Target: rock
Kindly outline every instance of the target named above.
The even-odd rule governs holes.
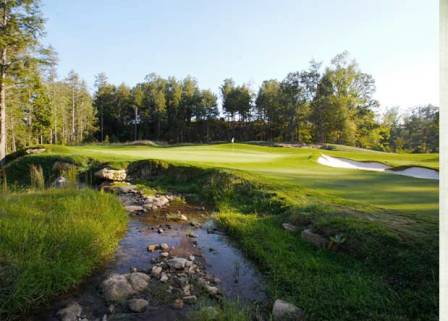
[[[175,257],[167,261],[168,264],[171,268],[179,270],[184,268],[186,264],[187,260],[185,258]]]
[[[161,234],[165,231],[161,228],[158,228],[157,232],[160,234]]]
[[[300,321],[304,320],[304,314],[303,310],[290,303],[287,302],[279,299],[277,299],[274,304],[272,312],[272,316],[274,321],[288,321],[286,320],[295,321]]]
[[[113,186],[113,190],[120,194],[126,194],[137,191],[136,190],[136,186],[134,185],[129,185],[125,186]]]
[[[173,305],[174,308],[177,309],[182,309],[184,305],[184,303],[182,299],[176,299]]]
[[[164,283],[168,281],[168,275],[164,272],[162,272],[160,278],[160,282]]]
[[[59,317],[61,321],[76,321],[80,318],[82,311],[82,307],[76,302],[75,302],[62,309],[57,312],[57,316]]]
[[[298,230],[298,227],[294,225],[287,223],[283,223],[282,226],[285,230],[289,231],[294,232]]]
[[[30,148],[25,150],[25,152],[28,154],[39,154],[44,152],[47,150],[44,148]]]
[[[305,229],[301,234],[302,239],[312,244],[317,247],[324,248],[326,247],[328,243],[327,239],[318,234],[314,233],[309,229]]]
[[[162,267],[158,266],[153,266],[151,271],[151,275],[152,275],[157,278],[161,277],[160,276],[162,271]]]
[[[109,301],[118,301],[116,302],[122,301],[128,298],[128,297],[136,292],[129,282],[126,274],[114,274],[104,281],[101,286],[106,300]]]
[[[128,301],[128,306],[131,311],[139,313],[144,311],[148,305],[148,301],[143,299],[132,299]]]
[[[166,243],[162,243],[161,245],[160,243],[160,248],[161,250],[167,252],[165,251],[169,251],[169,245]]]
[[[108,306],[108,311],[109,313],[113,313],[115,310],[115,306],[112,304]]]
[[[148,286],[150,279],[150,277],[144,273],[138,272],[134,272],[129,274],[128,279],[132,287],[135,291],[139,292],[143,290]]]
[[[132,213],[137,212],[145,211],[143,210],[145,209],[141,206],[137,205],[127,205],[129,206],[125,206],[125,210]]]
[[[188,304],[192,304],[196,303],[197,299],[198,298],[194,295],[191,295],[183,297],[183,301]]]
[[[215,296],[219,294],[219,289],[216,287],[207,285],[205,288],[209,294]]]
[[[189,232],[188,234],[187,232],[187,237],[193,238],[197,238],[197,236],[191,232]]]
[[[149,252],[153,252],[157,250],[159,247],[157,244],[150,244],[152,245],[148,245],[147,249]]]
[[[186,216],[182,214],[180,216],[180,220],[184,221],[188,221],[188,220],[187,216]]]
[[[191,286],[190,284],[186,284],[183,288],[182,290],[185,296],[190,296],[191,294]]]
[[[104,168],[94,173],[95,176],[101,179],[112,181],[124,181],[126,178],[126,170],[122,169],[120,170],[116,170],[108,168]]]
[[[52,183],[52,187],[59,188],[63,188],[67,186],[68,185],[68,181],[64,176],[60,176],[55,179],[56,180]]]
[[[169,256],[169,253],[167,252],[163,252],[160,254],[162,257],[166,257],[165,258]]]

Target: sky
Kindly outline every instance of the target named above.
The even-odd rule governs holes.
[[[361,70],[372,75],[376,81],[376,97],[383,108],[397,106],[403,108],[430,103],[437,106],[439,101],[438,72],[438,0],[430,0],[204,0],[42,0],[42,11],[47,19],[45,43],[55,47],[59,57],[59,75],[61,79],[72,69],[79,73],[93,91],[95,75],[105,71],[110,82],[116,84],[125,83],[131,86],[142,81],[147,74],[154,72],[164,77],[173,76],[180,78],[190,75],[197,79],[201,88],[209,88],[217,94],[224,78],[232,78],[238,83],[249,83],[255,92],[264,79],[284,79],[288,72],[306,69],[311,59],[323,62],[325,67],[336,54],[347,50],[358,62]]]

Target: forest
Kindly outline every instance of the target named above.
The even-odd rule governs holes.
[[[57,74],[58,53],[51,47],[44,47],[40,41],[43,31],[43,18],[32,0],[29,5],[23,4],[10,8],[12,21],[0,36],[2,51],[0,88],[1,122],[1,160],[8,153],[36,144],[76,144],[90,142],[122,142],[136,140],[154,140],[176,143],[228,141],[233,138],[238,141],[263,141],[305,144],[317,143],[321,144],[336,143],[384,151],[438,152],[438,108],[433,105],[408,107],[409,112],[401,113],[398,107],[380,108],[380,103],[374,99],[375,81],[372,75],[364,73],[347,51],[336,55],[326,67],[312,59],[308,68],[288,73],[283,80],[271,79],[263,81],[258,90],[246,83],[238,84],[231,78],[224,79],[218,93],[201,87],[192,75],[179,80],[174,77],[165,78],[151,72],[139,83],[131,87],[123,83],[119,85],[109,83],[105,73],[99,73],[96,78],[94,92],[90,91],[85,81],[74,70],[60,79]]]

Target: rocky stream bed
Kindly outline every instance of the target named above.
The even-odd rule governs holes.
[[[217,302],[222,298],[236,298],[244,302],[264,302],[265,294],[262,276],[255,268],[214,224],[205,208],[187,204],[177,196],[156,194],[151,196],[145,196],[132,185],[123,183],[118,186],[106,184],[101,187],[106,191],[115,192],[130,215],[127,232],[121,242],[114,258],[105,267],[83,282],[78,289],[61,297],[49,308],[35,316],[33,320],[64,321],[185,320],[189,311],[199,304],[214,314],[213,301]],[[204,302],[210,302],[210,306],[204,306]]]

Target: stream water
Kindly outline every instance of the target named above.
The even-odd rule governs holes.
[[[181,309],[174,308],[171,299],[166,299],[164,294],[157,288],[152,289],[150,285],[157,281],[151,280],[148,292],[149,307],[142,313],[130,313],[122,308],[119,312],[111,312],[110,307],[104,298],[100,290],[101,283],[112,273],[129,273],[131,269],[149,274],[153,264],[161,252],[156,251],[150,253],[147,249],[148,245],[166,243],[172,248],[170,256],[187,257],[192,255],[202,262],[202,266],[207,274],[220,280],[218,286],[224,297],[231,298],[237,298],[243,302],[262,302],[265,298],[265,290],[262,277],[253,264],[245,258],[242,252],[236,248],[224,233],[218,230],[206,211],[200,210],[196,207],[183,204],[172,204],[155,214],[150,213],[142,216],[130,215],[127,233],[121,241],[114,257],[102,270],[97,272],[80,285],[77,290],[61,297],[48,309],[31,319],[35,321],[40,320],[54,321],[61,320],[57,315],[57,311],[73,302],[77,302],[82,308],[82,319],[90,321],[101,320],[167,320],[184,320],[188,311],[193,306],[187,305]],[[188,221],[180,222],[167,220],[168,213],[181,213],[188,217]],[[160,227],[164,232],[159,233]]]

